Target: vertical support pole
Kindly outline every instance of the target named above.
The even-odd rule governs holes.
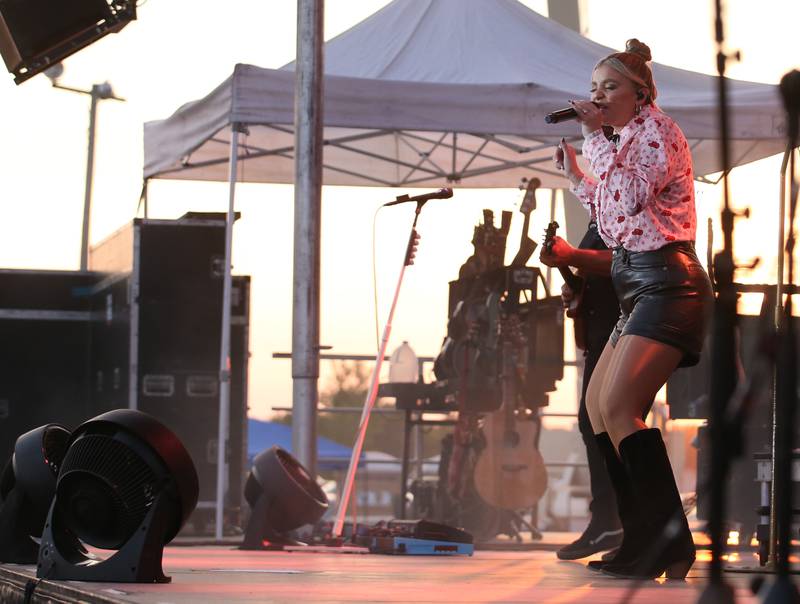
[[[312,475],[316,476],[316,427],[319,367],[321,190],[322,178],[323,52],[322,54],[324,0],[297,0],[297,57],[295,71],[295,190],[292,352],[293,404],[292,439],[293,453]]]
[[[146,220],[149,216],[149,206],[148,191],[147,189],[149,181],[145,180],[143,184],[142,194],[142,198],[144,210],[144,217]]]
[[[409,450],[410,436],[412,428],[412,411],[407,408],[404,412],[403,431],[403,443],[401,467],[400,502],[399,517],[404,520],[407,516],[407,492],[409,457]]]
[[[124,101],[125,99],[114,96],[111,85],[107,82],[100,84],[94,84],[90,90],[86,90],[60,85],[57,80],[62,70],[56,76],[51,76],[52,87],[77,93],[90,95],[91,99],[88,134],[87,156],[85,180],[84,210],[83,215],[80,260],[80,271],[88,271],[88,256],[90,223],[94,162],[94,154],[97,106],[100,100],[109,99]]]
[[[130,317],[129,322],[129,342],[128,357],[129,361],[128,374],[128,389],[129,394],[128,405],[130,409],[138,410],[139,376],[139,332],[141,308],[139,302],[139,298],[141,282],[141,226],[134,222],[133,229],[133,247],[132,270],[129,282],[128,294],[128,301]]]
[[[548,0],[548,15],[550,19],[579,33],[582,33],[582,24],[585,20],[582,13],[580,0]]]
[[[717,287],[712,328],[709,434],[711,441],[711,455],[708,533],[711,540],[711,557],[708,583],[698,600],[703,604],[732,604],[735,599],[734,589],[723,579],[723,557],[727,539],[724,523],[726,508],[725,494],[730,464],[741,438],[740,427],[731,424],[728,411],[730,401],[737,385],[735,350],[735,332],[737,321],[737,302],[734,280],[736,268],[733,253],[733,232],[735,215],[730,206],[729,183],[730,164],[728,127],[729,119],[725,72],[727,57],[724,51],[724,37],[722,0],[715,0],[715,37],[717,45],[720,151],[723,174],[722,178],[724,205],[720,220],[723,237],[723,247],[714,257],[714,271]]]
[[[451,168],[451,172],[450,176],[454,181],[458,182],[457,169],[457,143],[458,133],[454,131],[452,133],[452,145]]]
[[[415,480],[422,480],[424,475],[424,437],[421,424],[414,424],[414,457],[416,462],[415,467]]]
[[[91,98],[88,135],[87,157],[85,183],[85,189],[81,245],[80,270],[84,271],[88,270],[88,253],[90,222],[91,201],[93,182],[94,156],[97,104],[101,97],[100,86],[95,84],[90,92]]]
[[[215,514],[215,538],[220,541],[223,537],[224,509],[224,502],[228,472],[227,455],[229,428],[230,390],[231,375],[230,352],[231,301],[232,281],[231,275],[232,261],[232,231],[235,218],[234,209],[238,161],[238,142],[241,125],[234,122],[231,126],[231,136],[229,166],[229,202],[226,222],[225,257],[223,289],[219,376],[219,409],[217,447],[216,505]]]
[[[776,467],[778,436],[777,424],[778,412],[778,367],[777,362],[773,367],[771,396],[772,414],[771,474],[769,504],[770,513],[769,520],[769,539],[767,564],[774,568],[777,564],[777,545],[778,535],[776,490],[775,475]],[[782,326],[784,283],[784,264],[785,260],[786,182],[788,161],[792,150],[788,145],[782,161],[780,176],[778,222],[778,242],[775,307],[774,312],[774,326],[776,333],[780,333]]]

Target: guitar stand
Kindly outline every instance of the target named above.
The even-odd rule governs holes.
[[[531,540],[536,541],[541,540],[543,537],[542,533],[530,523],[525,520],[519,512],[507,510],[504,512],[511,516],[510,523],[513,532],[510,536],[515,539],[516,539],[517,543],[522,543],[523,539],[521,535],[521,529],[527,529],[531,535]]]
[[[519,511],[490,507],[492,514],[491,530],[485,533],[482,539],[476,535],[476,544],[483,549],[519,549],[529,549],[528,545],[543,538],[542,533],[525,519]],[[512,539],[511,545],[506,540],[498,541],[497,537],[504,534]],[[522,534],[525,530],[530,531],[530,541],[526,541]]]

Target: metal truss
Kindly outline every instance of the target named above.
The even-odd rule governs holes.
[[[554,144],[549,141],[539,140],[532,137],[514,136],[515,140],[528,140],[533,144],[521,145],[509,136],[486,133],[462,132],[429,132],[382,129],[370,129],[358,133],[325,138],[324,145],[358,156],[367,157],[396,167],[398,176],[392,180],[353,170],[323,161],[323,169],[358,178],[373,184],[395,187],[407,186],[431,180],[459,183],[477,176],[520,168],[533,167],[544,174],[559,175],[556,171],[541,165],[551,160],[550,155],[541,153]],[[248,137],[240,146],[241,152],[237,158],[242,161],[271,156],[293,159],[294,144],[266,148],[253,144]],[[227,154],[228,140],[215,136],[208,141],[220,145],[220,156],[193,162],[190,154],[183,158],[180,168],[164,171],[161,175],[188,169],[224,164],[230,160]],[[358,143],[381,138],[394,136],[397,155],[393,156],[359,147]],[[262,127],[291,136],[295,133],[291,126],[263,123]],[[438,151],[449,152],[449,166],[442,165],[431,156]],[[407,161],[399,158],[399,147],[406,147],[417,160]],[[510,159],[497,152],[510,151],[518,155],[520,159]],[[486,166],[472,167],[478,160]],[[579,140],[575,136],[571,141]]]

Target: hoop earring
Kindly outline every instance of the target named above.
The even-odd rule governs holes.
[[[636,106],[635,104],[635,115],[639,115],[641,110],[641,106],[637,104]]]

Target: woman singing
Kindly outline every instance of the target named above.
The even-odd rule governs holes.
[[[584,135],[583,154],[596,178],[586,177],[577,165],[575,150],[562,139],[553,159],[569,179],[571,188],[595,220],[602,239],[612,251],[611,275],[622,313],[602,353],[589,383],[586,404],[595,437],[605,459],[616,495],[624,533],[623,544],[612,561],[589,563],[594,568],[619,577],[657,577],[666,571],[667,578],[684,578],[695,559],[695,550],[660,430],[648,429],[640,417],[676,367],[697,364],[712,296],[711,284],[694,251],[696,224],[691,153],[678,125],[654,105],[657,93],[650,67],[651,53],[647,46],[634,39],[627,42],[626,51],[610,55],[599,62],[592,73],[591,101],[572,101]]]

